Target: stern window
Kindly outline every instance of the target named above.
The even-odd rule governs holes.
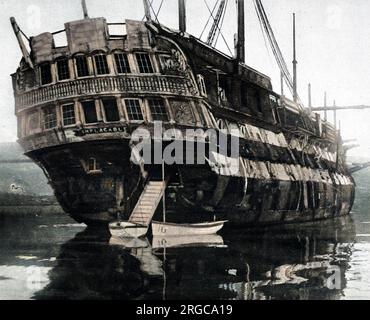
[[[140,101],[136,99],[126,99],[125,102],[126,107],[129,119],[129,120],[134,121],[143,121],[144,119],[142,111],[140,104]]]
[[[149,105],[153,121],[163,121],[167,122],[170,120],[169,119],[166,107],[163,99],[152,99],[150,100],[149,101]]]
[[[56,127],[57,125],[57,119],[56,110],[54,107],[50,107],[43,110],[43,126],[45,130],[52,129]]]
[[[127,55],[123,53],[118,53],[114,55],[117,69],[117,73],[122,74],[131,73],[131,71]]]
[[[93,173],[101,170],[100,166],[98,162],[95,158],[90,158],[88,161],[88,172],[91,173],[91,172]]]
[[[89,69],[87,59],[87,57],[83,56],[77,56],[75,59],[77,72],[77,76],[80,77],[85,77],[89,76]]]
[[[110,73],[106,55],[101,54],[94,56],[94,57],[96,69],[97,74],[99,75],[103,75],[108,74]]]
[[[206,97],[208,96],[207,91],[207,90],[204,78],[201,74],[197,75],[198,84],[200,89],[200,92],[202,96]]]
[[[116,99],[114,98],[106,98],[108,99],[103,99],[102,101],[105,113],[105,117],[107,122],[116,122],[120,120],[120,117]]]
[[[59,59],[56,64],[57,64],[58,77],[59,81],[70,79],[69,64],[69,63],[68,59],[64,58],[60,59]]]
[[[136,57],[138,64],[140,73],[154,73],[154,71],[149,54],[145,53],[138,53],[137,52]]]
[[[74,104],[68,104],[70,105],[66,105],[62,106],[63,118],[63,122],[64,126],[75,125],[76,121],[75,107]]]
[[[83,108],[85,119],[86,124],[97,123],[98,121],[96,108],[95,101],[86,101],[81,103]]]
[[[40,67],[40,70],[41,84],[44,85],[52,83],[52,80],[51,65],[48,63],[44,64],[43,63]]]

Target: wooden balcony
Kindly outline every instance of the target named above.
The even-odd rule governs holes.
[[[112,76],[88,78],[68,81],[70,82],[62,82],[33,89],[23,93],[17,94],[15,98],[16,112],[23,110],[23,109],[63,99],[73,98],[101,94],[152,94],[156,93],[161,94],[169,94],[185,96],[191,96],[191,89],[186,78],[175,76],[149,75],[124,75],[122,76]]]

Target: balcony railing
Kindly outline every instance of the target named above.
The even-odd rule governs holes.
[[[126,75],[122,76],[114,76],[87,78],[58,83],[38,88],[16,95],[15,100],[17,113],[22,109],[63,99],[99,94],[136,93],[148,93],[171,94],[186,96],[191,94],[187,79],[179,76],[145,75]]]

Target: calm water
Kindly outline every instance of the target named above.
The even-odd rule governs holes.
[[[0,221],[0,299],[205,299],[363,299],[370,299],[370,194],[366,184],[370,176],[368,172],[358,176],[357,198],[352,217],[330,222],[253,233],[249,230],[240,230],[220,236],[201,238],[152,239],[136,241],[125,241],[114,239],[104,233],[86,229],[84,225],[78,225],[66,217],[33,217],[18,220],[3,216]]]

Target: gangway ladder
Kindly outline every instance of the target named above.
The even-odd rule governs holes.
[[[146,186],[134,210],[130,217],[129,222],[135,224],[142,226],[149,227],[155,213],[163,197],[164,197],[167,185],[167,181],[149,181]]]
[[[149,181],[146,186],[128,222],[145,227],[149,230],[149,226],[160,203],[163,198],[163,210],[164,220],[166,213],[165,194],[169,179],[166,179],[165,168],[165,163],[166,162],[162,161],[162,181]]]

